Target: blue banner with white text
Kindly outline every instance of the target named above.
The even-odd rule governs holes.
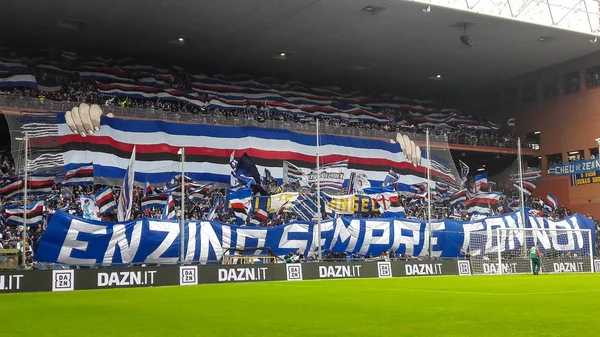
[[[176,264],[180,258],[180,226],[179,222],[149,218],[119,223],[102,222],[76,217],[58,210],[52,218],[35,255],[36,261],[77,265],[146,263],[151,264]],[[317,251],[317,224],[302,222],[296,222],[276,227],[243,227],[223,224],[213,221],[191,220],[186,222],[184,233],[184,256],[186,262],[216,263],[228,248],[245,248],[270,247],[279,257],[300,250],[308,257]],[[379,256],[382,252],[393,250],[398,254],[413,256],[427,256],[430,237],[426,221],[392,218],[364,218],[342,217],[322,222],[321,227],[322,235],[321,244],[324,252],[343,252],[368,256]],[[458,256],[460,249],[469,250],[470,231],[486,231],[492,239],[496,228],[518,228],[520,213],[509,213],[472,222],[462,222],[450,220],[437,220],[432,222],[432,257],[453,258]],[[591,242],[595,242],[594,224],[591,220],[577,214],[567,218],[555,221],[530,215],[526,218],[526,227],[539,229],[534,237],[542,243],[542,250],[589,252],[589,238],[581,232],[570,232],[569,229],[592,229]],[[502,251],[518,249],[524,245],[530,247],[533,243],[517,237],[515,242],[500,245]],[[543,229],[565,229],[558,234]],[[490,239],[488,245],[497,245],[496,241]],[[258,251],[249,253],[266,254]]]
[[[549,175],[569,175],[586,173],[595,171],[600,170],[600,161],[597,159],[591,159],[589,160],[584,160],[564,163],[558,164],[550,164],[548,171]]]

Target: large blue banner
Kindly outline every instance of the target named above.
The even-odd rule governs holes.
[[[549,165],[549,175],[568,175],[585,173],[600,170],[600,161],[597,159],[592,159],[588,160],[584,160],[572,162],[557,164],[553,164]]]
[[[80,218],[58,211],[52,218],[36,252],[36,261],[77,265],[134,263],[165,264],[176,264],[180,255],[180,224],[175,221],[144,219],[120,223],[109,223]],[[228,248],[245,248],[270,247],[279,257],[299,249],[307,257],[317,251],[317,224],[299,222],[273,227],[243,227],[227,225],[216,222],[199,220],[185,222],[184,239],[184,253],[186,262],[210,263],[219,260]],[[323,222],[321,245],[324,252],[344,252],[354,254],[379,256],[382,252],[392,250],[399,254],[414,256],[428,256],[429,233],[426,221],[391,218],[363,218],[343,217]],[[520,213],[510,213],[474,222],[461,222],[450,220],[437,220],[432,223],[432,253],[434,257],[452,258],[458,255],[461,248],[468,252],[471,231],[485,231],[491,239],[497,228],[518,228]],[[581,232],[564,232],[556,237],[556,232],[547,232],[542,229],[591,229],[593,234],[594,225],[592,221],[577,214],[568,218],[557,221],[531,216],[527,216],[526,227],[540,229],[535,235],[542,244],[542,248],[560,251],[586,251],[590,240],[586,237],[582,238]],[[517,249],[523,245],[530,246],[529,242],[505,244],[502,250]],[[490,239],[488,245],[497,244]]]

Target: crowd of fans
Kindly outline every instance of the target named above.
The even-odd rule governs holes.
[[[50,82],[62,89],[54,91],[44,91],[24,87],[0,88],[0,95],[6,95],[39,99],[40,103],[50,100],[53,101],[79,103],[83,102],[116,107],[143,109],[150,111],[172,113],[174,121],[185,115],[206,115],[206,122],[217,122],[221,120],[250,120],[260,123],[268,121],[277,121],[304,124],[315,124],[315,119],[309,115],[278,111],[267,102],[261,103],[247,101],[246,106],[223,108],[214,107],[209,104],[214,95],[196,91],[193,99],[203,104],[193,104],[188,102],[164,99],[137,98],[107,95],[99,91],[96,80],[80,78],[78,71],[66,72],[32,66],[31,70],[39,82]],[[424,133],[425,129],[420,120],[411,113],[409,106],[392,108],[387,106],[370,105],[370,109],[377,113],[385,114],[389,120],[377,121],[358,119],[351,120],[334,117],[319,117],[326,126],[337,127],[353,130]],[[445,138],[451,143],[499,147],[517,147],[510,127],[491,127],[487,121],[479,120],[481,128],[473,128],[473,125],[456,125],[451,128],[446,124],[428,125],[432,132]],[[173,81],[161,83],[166,87],[191,93],[193,79],[190,74],[180,71],[173,71]],[[384,102],[386,98],[373,98],[374,102],[380,99]],[[432,111],[444,111],[436,108]]]
[[[27,227],[27,239],[24,246],[27,253],[26,266],[34,266],[33,257],[50,218],[58,209],[79,216],[84,216],[80,202],[80,197],[93,197],[96,191],[104,187],[100,185],[90,186],[65,186],[55,184],[51,193],[43,197],[45,201],[43,223],[36,226]],[[225,186],[212,185],[200,200],[193,202],[187,200],[185,219],[205,219],[217,201],[221,204],[213,220],[234,225],[237,221],[235,214],[224,205],[225,195]],[[0,196],[0,249],[23,249],[22,234],[23,226],[12,226],[8,225],[4,216],[4,205],[21,204],[22,200],[13,200],[6,202]],[[470,219],[464,206],[452,207],[447,200],[436,200],[432,212],[432,217],[436,219],[445,219],[449,218],[466,221]],[[399,205],[403,206],[407,218],[427,220],[427,208],[425,203],[415,198],[401,196]],[[163,208],[153,208],[142,210],[141,205],[144,193],[143,188],[135,187],[132,211],[132,218],[148,217],[153,218],[162,218]],[[526,206],[537,212],[536,214],[546,216],[553,219],[560,219],[571,215],[571,211],[567,207],[561,206],[550,212],[542,207],[543,203],[539,198],[527,198]],[[328,252],[326,258],[335,260],[352,258],[371,259],[411,259],[411,256],[401,255],[397,256],[391,252],[386,252],[380,256],[362,256],[342,253]],[[273,221],[274,214],[270,214],[270,218],[257,226],[276,226],[298,220],[293,212],[283,212]],[[514,191],[506,189],[502,200],[504,207],[517,198]],[[102,216],[102,221],[117,221],[116,210]],[[598,230],[596,249],[600,251],[600,223],[594,220]],[[352,216],[381,217],[379,211],[367,214],[356,214]],[[179,201],[175,200],[175,206],[178,219],[181,215]],[[12,167],[5,164],[2,169],[8,174],[12,173]],[[293,254],[287,257],[291,260],[303,258]],[[332,214],[325,214],[324,219],[332,218]],[[309,255],[308,260],[316,258]],[[248,221],[247,226],[253,225]],[[590,215],[586,216],[593,219]]]

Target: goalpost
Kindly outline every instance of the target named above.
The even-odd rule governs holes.
[[[542,256],[540,273],[594,272],[594,263],[592,233],[590,229],[551,229],[529,228],[497,228],[488,230],[474,231],[470,233],[469,251],[472,274],[515,274],[532,273],[532,264],[529,256],[530,248],[539,243]]]

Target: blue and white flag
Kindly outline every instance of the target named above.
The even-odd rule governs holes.
[[[5,206],[5,218],[8,225],[15,226],[21,226],[24,224],[31,226],[42,224],[43,220],[44,200],[40,200],[27,205],[25,213],[22,205],[9,206]]]
[[[169,194],[169,196],[167,200],[161,216],[161,219],[171,220],[176,218],[176,213],[174,201],[172,194]]]
[[[117,206],[116,207],[115,197],[111,187],[107,185],[107,187],[97,191],[95,195],[95,201],[98,208],[98,212],[100,215],[105,214],[114,210]]]
[[[221,195],[220,197],[219,195],[216,200],[213,203],[213,205],[211,209],[207,214],[205,218],[205,220],[209,220],[210,221],[214,220],[220,207],[221,207],[222,199]]]

